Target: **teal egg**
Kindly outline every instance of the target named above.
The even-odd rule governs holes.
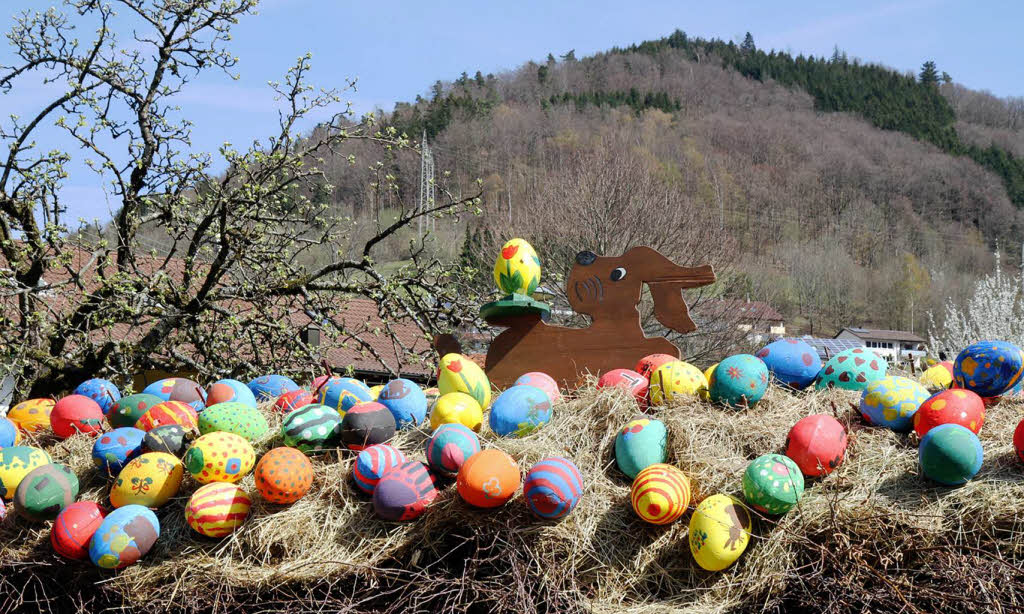
[[[816,385],[816,389],[822,389],[835,387],[847,390],[861,391],[871,382],[885,377],[888,365],[885,360],[866,348],[862,347],[857,347],[840,352],[828,360],[819,373]]]
[[[804,489],[804,476],[794,461],[785,456],[777,454],[766,454],[752,461],[745,471],[742,482],[744,495],[748,503],[757,510],[771,514],[781,514],[790,510],[802,497]]]
[[[631,421],[620,430],[615,439],[615,454],[616,464],[622,472],[632,479],[641,471],[651,465],[666,462],[667,458],[666,448],[667,438],[667,430],[665,424],[658,420],[646,418],[639,418]]]
[[[296,448],[307,454],[338,448],[341,442],[342,418],[335,409],[322,405],[308,405],[293,411],[286,416],[282,423],[281,431],[283,442],[287,446]]]
[[[709,383],[709,396],[712,401],[735,407],[747,407],[752,406],[762,399],[767,389],[769,374],[767,367],[761,359],[749,354],[741,354],[726,357],[715,368]]]
[[[983,464],[983,452],[979,437],[969,429],[959,424],[948,423],[931,428],[920,441],[919,448],[919,462],[923,473],[929,478],[944,485],[955,486],[964,484],[977,474]]]

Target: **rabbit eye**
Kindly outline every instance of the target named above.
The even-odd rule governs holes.
[[[619,281],[626,277],[626,268],[620,267],[613,270],[610,275],[610,279],[613,281]]]

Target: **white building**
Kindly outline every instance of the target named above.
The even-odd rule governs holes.
[[[890,361],[913,360],[925,355],[925,339],[911,332],[891,330],[858,328],[844,328],[835,338],[861,341],[866,347],[882,357]]]

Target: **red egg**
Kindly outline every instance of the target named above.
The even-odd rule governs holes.
[[[1024,462],[1024,419],[1017,426],[1014,432],[1013,438],[1013,442],[1017,455]]]
[[[649,382],[648,378],[633,370],[620,368],[605,373],[598,379],[597,388],[614,387],[619,387],[628,390],[634,397],[641,407],[647,406],[647,397]]]
[[[91,501],[80,501],[69,505],[58,514],[51,529],[51,543],[55,551],[66,558],[78,560],[87,558],[90,541],[96,531],[102,523],[106,514],[105,510],[96,503]]]
[[[279,396],[274,405],[274,410],[286,414],[294,410],[316,402],[316,399],[311,393],[304,389],[296,389],[298,390],[289,391]]]
[[[665,354],[651,354],[641,359],[635,367],[635,371],[649,380],[651,373],[664,364],[672,361],[679,360],[678,357]]]
[[[848,438],[845,428],[833,417],[823,414],[815,414],[799,420],[791,429],[787,437],[785,454],[796,463],[805,476],[814,477],[827,475],[842,462],[848,442]]]
[[[93,400],[85,396],[72,394],[57,401],[50,415],[50,421],[53,432],[62,439],[66,439],[78,433],[97,433],[101,431],[104,417],[101,407]]]
[[[942,391],[932,396],[922,403],[913,418],[915,430],[919,437],[923,437],[931,428],[947,423],[958,424],[967,428],[976,434],[980,431],[985,417],[985,400],[972,391],[964,389],[955,388]]]

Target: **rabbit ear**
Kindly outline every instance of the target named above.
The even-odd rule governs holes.
[[[648,284],[655,304],[655,316],[664,326],[681,333],[696,331],[696,325],[690,317],[687,306],[682,297],[681,290],[710,284],[715,281],[715,275],[710,265],[695,267],[682,267],[676,264],[655,250],[647,247],[637,247],[630,250],[626,256],[640,269],[639,273],[643,281]]]
[[[654,314],[658,321],[665,326],[679,333],[693,332],[697,327],[689,315],[688,308],[681,294],[682,285],[674,282],[655,282],[649,284],[655,307]]]

